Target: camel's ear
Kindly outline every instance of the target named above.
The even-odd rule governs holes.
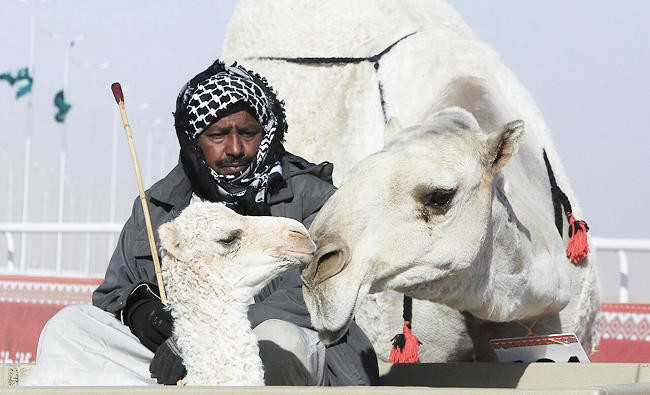
[[[402,127],[397,117],[391,117],[387,124],[386,123],[384,134],[384,142],[388,141],[398,134],[402,129]]]
[[[168,222],[162,224],[158,229],[159,236],[162,248],[168,253],[178,259],[182,259],[183,254],[183,250],[180,246],[180,241],[178,237],[178,233],[176,225],[172,222]]]
[[[524,132],[524,122],[521,120],[517,120],[507,123],[500,133],[493,134],[488,140],[488,165],[487,172],[492,176],[498,172],[508,161],[512,156],[516,150],[518,142]]]

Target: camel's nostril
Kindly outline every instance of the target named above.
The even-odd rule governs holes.
[[[311,264],[304,268],[301,274],[303,281],[308,287],[312,287],[334,276],[343,270],[349,260],[349,255],[345,246],[341,243],[331,243],[317,250]]]
[[[317,260],[317,264],[318,266],[317,271],[313,280],[314,284],[318,284],[339,273],[343,268],[347,260],[345,256],[344,251],[339,249],[339,250],[332,251],[322,255]]]
[[[319,266],[324,265],[326,266],[331,264],[333,261],[338,259],[339,257],[340,251],[338,250],[336,251],[332,251],[327,253],[323,255],[318,258],[317,263]]]

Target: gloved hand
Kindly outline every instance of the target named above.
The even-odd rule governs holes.
[[[128,298],[124,312],[123,318],[126,325],[128,325],[131,331],[140,341],[145,346],[150,350],[155,353],[158,349],[172,334],[173,318],[169,310],[168,311],[154,292],[155,287],[151,285],[142,283],[138,286]]]
[[[184,365],[180,350],[174,339],[170,337],[157,349],[151,362],[149,370],[152,378],[156,378],[159,384],[174,385],[188,373]]]

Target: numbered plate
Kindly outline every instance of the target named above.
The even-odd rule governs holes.
[[[489,342],[500,362],[521,362],[525,363],[532,362],[590,362],[585,352],[574,333],[567,333],[542,336],[533,336],[513,338],[493,339]]]

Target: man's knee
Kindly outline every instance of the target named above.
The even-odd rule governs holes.
[[[48,331],[61,332],[65,332],[70,329],[70,325],[78,320],[80,316],[86,315],[85,310],[85,305],[81,305],[73,304],[64,307],[52,316],[47,322],[45,327]]]
[[[307,354],[307,348],[302,338],[299,327],[289,322],[276,319],[271,319],[263,322],[253,329],[253,331],[259,342],[266,341],[274,343],[281,348],[294,354],[300,359],[306,358]]]
[[[109,326],[125,332],[121,327],[123,326],[113,315],[92,305],[86,304],[74,304],[66,306],[60,310],[46,322],[39,339],[39,350],[43,341],[50,341],[50,339],[68,338],[72,335],[77,337],[81,336],[88,337],[96,337]]]
[[[258,340],[260,355],[265,368],[265,384],[270,385],[318,385],[323,383],[325,347],[318,340],[316,332],[298,326],[292,323],[276,319],[272,319],[263,322],[253,330]]]

